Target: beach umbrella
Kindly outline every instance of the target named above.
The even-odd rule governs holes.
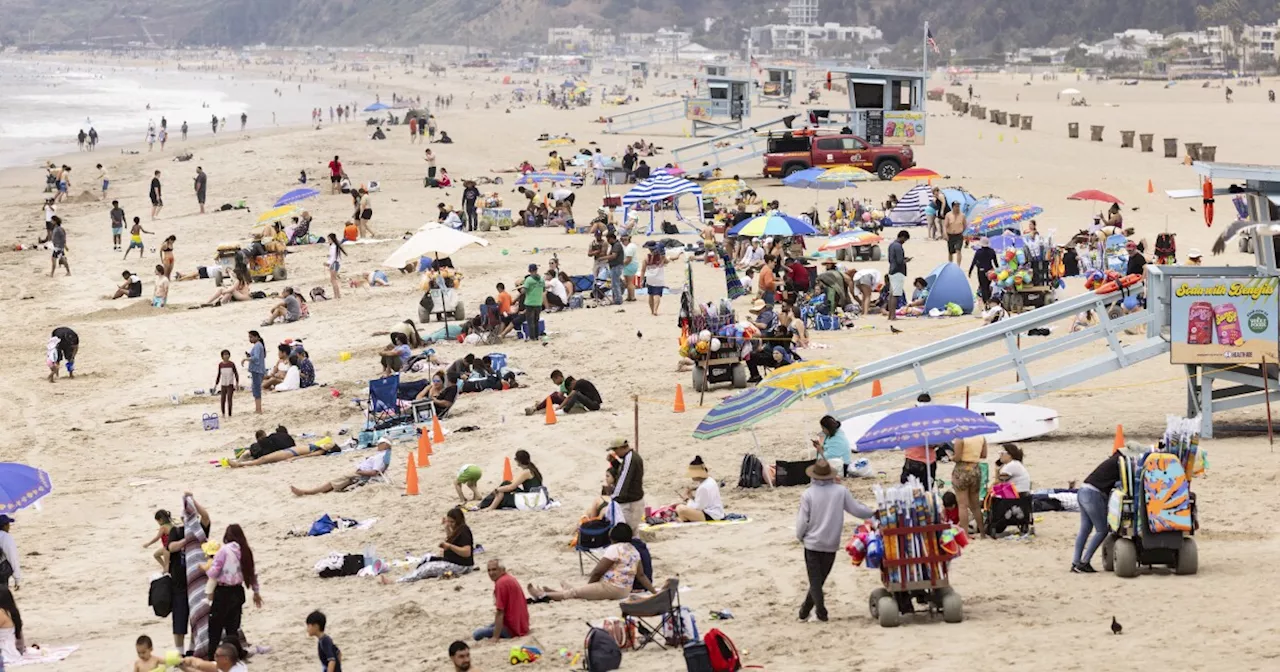
[[[2,462],[0,466],[0,514],[10,514],[33,504],[52,491],[52,484],[49,474],[43,470],[20,463]]]
[[[320,191],[316,189],[306,188],[298,188],[290,191],[281,196],[274,204],[274,207],[279,207],[296,203],[309,198],[319,197]]]
[[[1070,96],[1078,95],[1082,92],[1080,90],[1073,88],[1066,88],[1061,91],[1059,95],[1063,95]]]
[[[540,172],[531,172],[523,175],[516,180],[515,184],[519,185],[534,184],[546,182],[563,182],[573,180],[573,175],[564,172],[552,171],[542,171]]]
[[[1122,200],[1099,190],[1091,189],[1078,192],[1067,197],[1067,200],[1093,201],[1118,204],[1122,204]]]
[[[366,112],[375,112],[390,109],[391,106],[380,102],[375,103],[370,105],[363,110]]]
[[[824,171],[816,177],[816,181],[820,183],[835,182],[844,185],[853,186],[849,183],[868,181],[879,178],[877,175],[859,167],[850,165],[832,167]]]
[[[433,255],[437,258],[450,255],[470,245],[489,246],[488,240],[436,223],[429,223],[408,239],[382,263],[385,267],[402,268],[411,260],[427,255]]]
[[[694,438],[705,440],[747,428],[785,409],[800,399],[802,395],[791,390],[769,387],[757,387],[728,398],[709,411],[692,434]]]
[[[859,373],[855,370],[850,370],[823,360],[814,360],[794,363],[776,369],[759,383],[759,387],[767,387],[788,390],[799,393],[808,399],[838,391],[848,387]]]
[[[973,208],[977,201],[975,197],[964,190],[959,188],[941,188],[939,193],[943,201],[948,207],[954,203],[959,203],[962,211],[967,216],[973,212]],[[941,212],[938,217],[942,217]]]
[[[290,215],[299,209],[295,204],[289,204],[273,208],[264,212],[257,218],[256,223],[260,223],[268,221],[281,219]]]
[[[831,237],[822,245],[818,248],[820,252],[834,251],[850,247],[858,247],[877,244],[883,241],[882,236],[867,231],[859,227],[854,228]]]
[[[989,238],[990,247],[997,252],[1001,252],[1010,247],[1019,248],[1025,247],[1025,240],[1023,236],[1010,233],[1006,230],[1005,232]]]
[[[709,196],[713,198],[727,197],[735,197],[743,191],[743,187],[738,180],[730,179],[720,179],[708,183],[702,187],[704,196]]]
[[[791,174],[782,179],[783,186],[793,188],[834,190],[843,188],[846,184],[837,181],[827,182],[819,182],[817,178],[825,172],[822,168],[808,168]]]
[[[873,425],[857,442],[857,451],[862,452],[899,449],[922,446],[926,448],[939,446],[956,439],[995,433],[1000,429],[999,425],[981,414],[959,406],[925,404],[889,414]],[[929,482],[925,482],[926,490],[932,487]]]
[[[653,170],[651,174],[653,176],[663,175],[674,176],[681,176],[685,174],[685,170],[677,166],[674,166],[669,168],[664,167]]]
[[[783,214],[777,211],[772,211],[744,221],[729,230],[730,235],[746,237],[811,235],[818,233],[814,227],[800,219]]]
[[[964,234],[971,237],[978,236],[989,236],[1008,228],[1020,228],[1019,224],[1043,213],[1043,208],[1033,205],[1009,203],[980,210],[976,209],[969,215],[968,224]]]
[[[930,180],[942,177],[941,175],[931,169],[915,167],[903,171],[894,176],[893,181],[926,180]]]

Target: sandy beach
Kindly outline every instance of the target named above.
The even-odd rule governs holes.
[[[312,609],[323,609],[347,670],[448,670],[446,646],[493,620],[491,581],[481,571],[453,580],[384,585],[367,578],[318,579],[312,565],[332,551],[397,559],[436,550],[460,466],[479,465],[482,493],[497,485],[505,456],[527,449],[561,507],[547,511],[468,514],[483,561],[498,556],[521,583],[580,583],[577,556],[568,544],[579,517],[598,490],[610,439],[632,436],[633,396],[638,397],[648,505],[673,504],[691,458],[700,454],[720,480],[726,509],[753,518],[740,526],[663,531],[650,541],[658,581],[678,575],[702,631],[718,626],[732,637],[748,663],[775,672],[822,670],[945,670],[968,664],[988,669],[1125,670],[1143,666],[1179,670],[1273,670],[1280,648],[1267,586],[1280,576],[1270,552],[1280,549],[1280,527],[1271,514],[1278,460],[1268,446],[1260,407],[1223,414],[1221,437],[1207,442],[1212,469],[1194,483],[1201,521],[1198,576],[1070,575],[1076,513],[1043,513],[1034,540],[975,541],[952,566],[953,585],[965,597],[965,623],[951,626],[921,617],[897,629],[882,629],[867,614],[867,597],[880,578],[840,553],[826,588],[831,622],[796,622],[807,583],[793,523],[802,488],[736,490],[740,459],[755,448],[746,433],[697,442],[690,432],[729,389],[692,394],[689,373],[676,373],[679,295],[667,295],[656,318],[640,303],[548,314],[545,344],[511,340],[495,346],[434,345],[442,360],[501,351],[523,375],[520,389],[463,396],[445,424],[452,433],[420,473],[422,495],[402,497],[408,443],[395,446],[390,472],[395,484],[306,498],[292,497],[288,485],[315,486],[349,471],[368,451],[232,471],[209,464],[252,442],[254,430],[284,425],[294,434],[358,430],[364,418],[351,399],[365,397],[390,326],[417,315],[418,280],[387,269],[391,287],[344,289],[342,300],[313,302],[307,321],[259,328],[273,300],[191,310],[215,291],[208,279],[173,283],[167,308],[110,296],[126,268],[140,275],[148,298],[160,241],[176,234],[176,269],[184,273],[211,262],[217,244],[247,240],[254,219],[305,170],[324,195],[303,205],[314,215],[313,234],[339,233],[352,208],[349,196],[328,194],[326,163],[339,154],[354,183],[378,181],[372,225],[382,242],[347,246],[343,278],[362,277],[378,267],[406,234],[435,219],[436,203],[459,206],[462,188],[424,189],[423,145],[409,143],[407,126],[393,127],[387,141],[373,142],[361,116],[352,124],[235,130],[128,156],[112,149],[47,157],[74,167],[74,188],[59,212],[68,233],[71,276],[49,276],[49,252],[11,249],[42,236],[43,169],[37,166],[0,170],[0,321],[9,335],[0,353],[0,459],[39,466],[54,478],[53,495],[14,516],[25,581],[17,596],[29,643],[81,646],[54,670],[126,670],[137,635],[149,634],[161,653],[171,647],[169,619],[156,618],[146,604],[155,509],[180,510],[182,493],[190,490],[212,515],[214,535],[239,522],[255,551],[265,607],[244,609],[248,640],[273,649],[249,664],[256,672],[307,670],[318,662],[303,620]],[[927,144],[917,150],[917,163],[950,177],[941,183],[1045,207],[1038,227],[1064,239],[1090,224],[1094,205],[1064,200],[1075,191],[1096,187],[1125,201],[1125,218],[1150,245],[1161,231],[1177,232],[1178,251],[1209,250],[1231,207],[1220,198],[1218,225],[1206,229],[1196,200],[1166,199],[1163,190],[1198,188],[1193,170],[1158,152],[1162,136],[1216,145],[1219,162],[1271,163],[1280,131],[1261,121],[1276,112],[1262,87],[1236,88],[1235,104],[1195,81],[1176,85],[1027,80],[1026,75],[985,75],[971,82],[984,105],[1035,116],[1034,131],[1002,129],[930,103]],[[510,103],[499,73],[454,70],[431,79],[391,70],[347,88],[361,107],[392,94],[455,95],[452,108],[432,110],[455,143],[428,145],[456,182],[547,158],[539,133],[567,133],[614,156],[640,137],[666,149],[649,163],[661,166],[686,139],[678,124],[612,137],[591,120],[626,109],[595,106],[568,111]],[[1166,415],[1185,413],[1184,369],[1159,358],[1034,401],[1060,413],[1060,430],[1023,446],[1035,487],[1061,487],[1085,477],[1109,452],[1117,423],[1132,442],[1153,443],[1163,434]],[[192,393],[212,386],[221,349],[240,362],[250,329],[261,329],[269,354],[283,338],[303,339],[321,386],[265,396],[260,417],[247,390],[217,431],[202,431],[201,416],[218,410],[216,398]],[[481,233],[491,244],[454,254],[469,315],[498,282],[515,285],[531,262],[544,268],[553,253],[571,274],[589,273],[588,238],[552,228]],[[899,322],[900,335],[877,315],[859,321],[874,328],[814,333],[818,347],[801,354],[852,368],[977,327],[977,317]],[[530,606],[533,636],[545,649],[581,649],[587,622],[619,615],[614,603],[571,601]],[[799,459],[818,430],[823,404],[807,400],[757,427],[762,460]],[[555,368],[596,383],[605,400],[598,413],[563,416],[551,427],[521,411],[552,391],[547,375]],[[148,229],[145,257],[124,262],[111,247],[108,211],[93,181],[99,161],[111,172],[111,197]],[[58,325],[75,328],[81,339],[76,379],[45,382],[44,344]],[[252,289],[329,287],[323,244],[290,248],[288,279]],[[817,201],[823,211],[845,192],[792,191],[757,176],[758,162],[739,167],[761,196],[797,213]],[[679,653],[650,648],[625,655],[623,670],[666,672],[685,669]],[[945,243],[927,241],[919,227],[908,244],[912,277],[946,259]],[[324,537],[288,538],[324,513],[378,523]],[[724,296],[723,273],[697,262],[693,273],[702,301]],[[472,645],[478,670],[506,670],[508,645]],[[158,221],[148,218],[147,183],[161,170],[166,204]],[[1157,153],[1120,148],[1119,130],[1156,134]],[[896,481],[902,455],[876,452],[868,458],[881,479]],[[208,173],[210,214],[199,215],[191,182],[198,164]],[[878,202],[909,187],[900,182],[870,182],[855,192]],[[589,220],[605,190],[592,185],[577,191],[579,219]],[[500,186],[480,186],[519,210],[511,173]],[[1080,89],[1092,106],[1072,107],[1055,96],[1068,85]],[[872,480],[850,480],[854,497],[869,503]],[[1234,247],[1211,264],[1251,265]],[[683,384],[688,412],[671,412],[676,384]],[[1103,144],[1086,140],[1091,124],[1106,125]],[[1075,352],[1040,365],[1047,371],[1088,353]],[[974,394],[1014,382],[1011,375],[986,381]],[[1080,122],[1085,138],[1067,139],[1067,122]],[[212,212],[244,198],[253,209]],[[824,93],[825,105],[847,106],[840,94]],[[1112,615],[1126,626],[1122,637],[1107,629]],[[723,608],[736,618],[712,622],[709,612]],[[1067,282],[1070,295],[1085,291],[1078,277]],[[172,161],[182,149],[196,154],[189,163]],[[517,76],[558,82],[562,74]],[[547,659],[534,667],[567,668]]]

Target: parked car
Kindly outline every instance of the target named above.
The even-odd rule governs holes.
[[[883,180],[890,180],[901,171],[915,166],[913,149],[909,146],[873,146],[861,137],[847,134],[816,134],[800,132],[787,132],[769,135],[767,151],[764,156],[763,174],[767,177],[784,177],[811,167],[829,168],[844,165],[853,165],[875,173]]]

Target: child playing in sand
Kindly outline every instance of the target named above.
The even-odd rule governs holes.
[[[134,664],[133,668],[134,672],[151,672],[165,665],[165,661],[153,653],[153,641],[146,635],[141,635],[136,641],[135,649],[138,659]]]
[[[221,360],[218,365],[215,386],[220,396],[220,410],[224,417],[232,417],[233,399],[234,393],[239,384],[237,367],[231,360],[231,352],[225,349],[221,351]]]
[[[472,495],[471,499],[480,500],[481,496],[478,493],[477,485],[482,475],[481,469],[477,466],[472,464],[465,464],[459,469],[455,482],[455,488],[461,503],[466,504],[469,500],[463,493],[463,485],[469,485]]]
[[[124,259],[127,259],[130,251],[135,248],[139,249],[139,259],[143,256],[145,249],[141,235],[144,233],[154,236],[153,232],[146,231],[140,224],[140,217],[135,216],[133,219],[133,224],[130,230],[131,239],[130,243],[125,252]]]
[[[309,636],[317,638],[317,648],[319,657],[324,667],[325,672],[341,672],[342,668],[341,664],[342,660],[341,650],[325,632],[327,617],[321,611],[314,611],[306,617],[307,632]]]
[[[166,546],[169,533],[173,526],[170,513],[165,510],[159,510],[155,512],[154,518],[158,525],[158,530],[156,535],[144,544],[144,549],[159,541],[160,546],[153,555],[164,571],[168,571],[169,565],[169,553]],[[154,668],[148,668],[148,672]],[[150,640],[147,645],[150,647]]]

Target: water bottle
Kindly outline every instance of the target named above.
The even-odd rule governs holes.
[[[364,566],[372,568],[376,557],[376,552],[373,544],[367,544],[364,549],[363,553],[364,561]]]

